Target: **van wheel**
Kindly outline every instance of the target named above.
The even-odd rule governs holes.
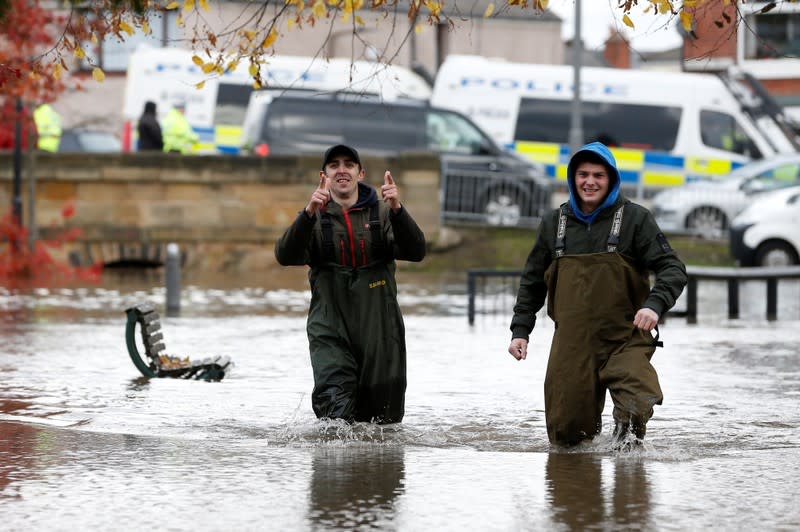
[[[504,191],[497,190],[489,192],[483,211],[486,219],[486,223],[493,226],[515,226],[519,224],[521,216],[521,206],[518,199]]]
[[[686,222],[686,226],[689,231],[703,237],[717,239],[723,238],[728,227],[727,219],[724,213],[715,207],[699,207],[691,212],[687,217]]]
[[[755,262],[757,266],[768,267],[778,267],[795,265],[800,264],[797,252],[788,243],[780,241],[768,241],[759,247],[756,254]]]

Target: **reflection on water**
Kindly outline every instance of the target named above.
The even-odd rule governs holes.
[[[309,492],[309,521],[324,529],[383,528],[392,523],[395,500],[402,493],[404,481],[404,452],[402,447],[379,445],[362,446],[319,446],[312,451],[312,471]]]
[[[650,503],[646,469],[640,456],[623,456],[611,461],[603,455],[568,452],[551,452],[548,456],[546,468],[546,484],[554,519],[572,530],[598,529],[608,522],[626,528],[637,529],[650,528],[653,524],[649,522]]]
[[[472,529],[486,530],[671,529],[795,529],[800,523],[795,494],[800,490],[800,412],[796,407],[800,392],[800,321],[769,322],[757,317],[687,326],[681,319],[668,320],[661,333],[666,346],[653,357],[666,398],[649,425],[646,445],[626,455],[609,451],[610,413],[605,413],[606,432],[570,452],[548,447],[543,414],[543,382],[553,325],[543,318],[532,338],[527,361],[517,362],[507,354],[508,316],[485,316],[472,328],[466,323],[465,296],[450,285],[441,291],[423,283],[403,296],[408,334],[408,388],[404,423],[384,426],[317,421],[310,408],[312,380],[305,329],[306,290],[190,287],[182,316],[162,318],[168,351],[187,356],[228,355],[237,366],[222,383],[141,378],[127,356],[124,338],[126,304],[143,300],[163,304],[163,291],[140,286],[90,287],[0,294],[0,509],[7,529],[117,529],[123,521],[128,529],[212,530],[245,529],[321,530],[354,529],[411,530]]]

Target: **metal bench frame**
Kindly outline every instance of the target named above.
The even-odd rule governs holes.
[[[165,377],[214,381],[221,381],[233,365],[229,357],[225,356],[217,356],[194,361],[166,355],[160,318],[154,306],[148,303],[142,303],[127,309],[126,342],[129,355],[137,369],[146,377]],[[138,323],[141,331],[141,336],[145,350],[144,356],[140,353],[136,344],[136,327]]]

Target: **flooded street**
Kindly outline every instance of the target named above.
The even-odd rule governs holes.
[[[800,527],[797,494],[800,490],[800,291],[796,285],[781,289],[780,320],[764,320],[763,287],[743,288],[741,320],[726,320],[724,288],[708,287],[700,290],[700,324],[688,326],[683,318],[667,319],[660,332],[665,345],[653,358],[664,392],[664,405],[656,408],[644,447],[625,454],[609,451],[609,432],[570,452],[550,449],[544,426],[543,382],[553,323],[540,318],[526,361],[517,362],[508,354],[510,307],[505,315],[481,315],[474,326],[468,326],[463,280],[414,283],[400,277],[400,302],[407,320],[408,385],[404,423],[384,426],[317,421],[310,407],[312,380],[305,328],[308,295],[302,283],[289,289],[185,286],[180,316],[164,317],[164,290],[147,283],[21,292],[0,288],[0,512],[5,530],[167,529],[172,530],[319,530],[344,529],[421,530],[724,529],[788,530]],[[124,339],[125,307],[150,300],[161,311],[167,353],[182,356],[229,355],[236,367],[221,383],[142,378],[128,357]],[[612,424],[607,401],[606,430]]]

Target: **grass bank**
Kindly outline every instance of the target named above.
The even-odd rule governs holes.
[[[491,269],[507,269],[518,270],[522,268],[536,237],[536,232],[532,230],[509,228],[458,228],[459,233],[464,237],[460,244],[446,250],[429,252],[424,261],[419,264],[408,264],[403,268],[411,271],[433,273],[482,268]],[[669,236],[669,242],[686,265],[725,267],[736,265],[729,252],[728,241],[712,241],[696,237],[682,236]]]

